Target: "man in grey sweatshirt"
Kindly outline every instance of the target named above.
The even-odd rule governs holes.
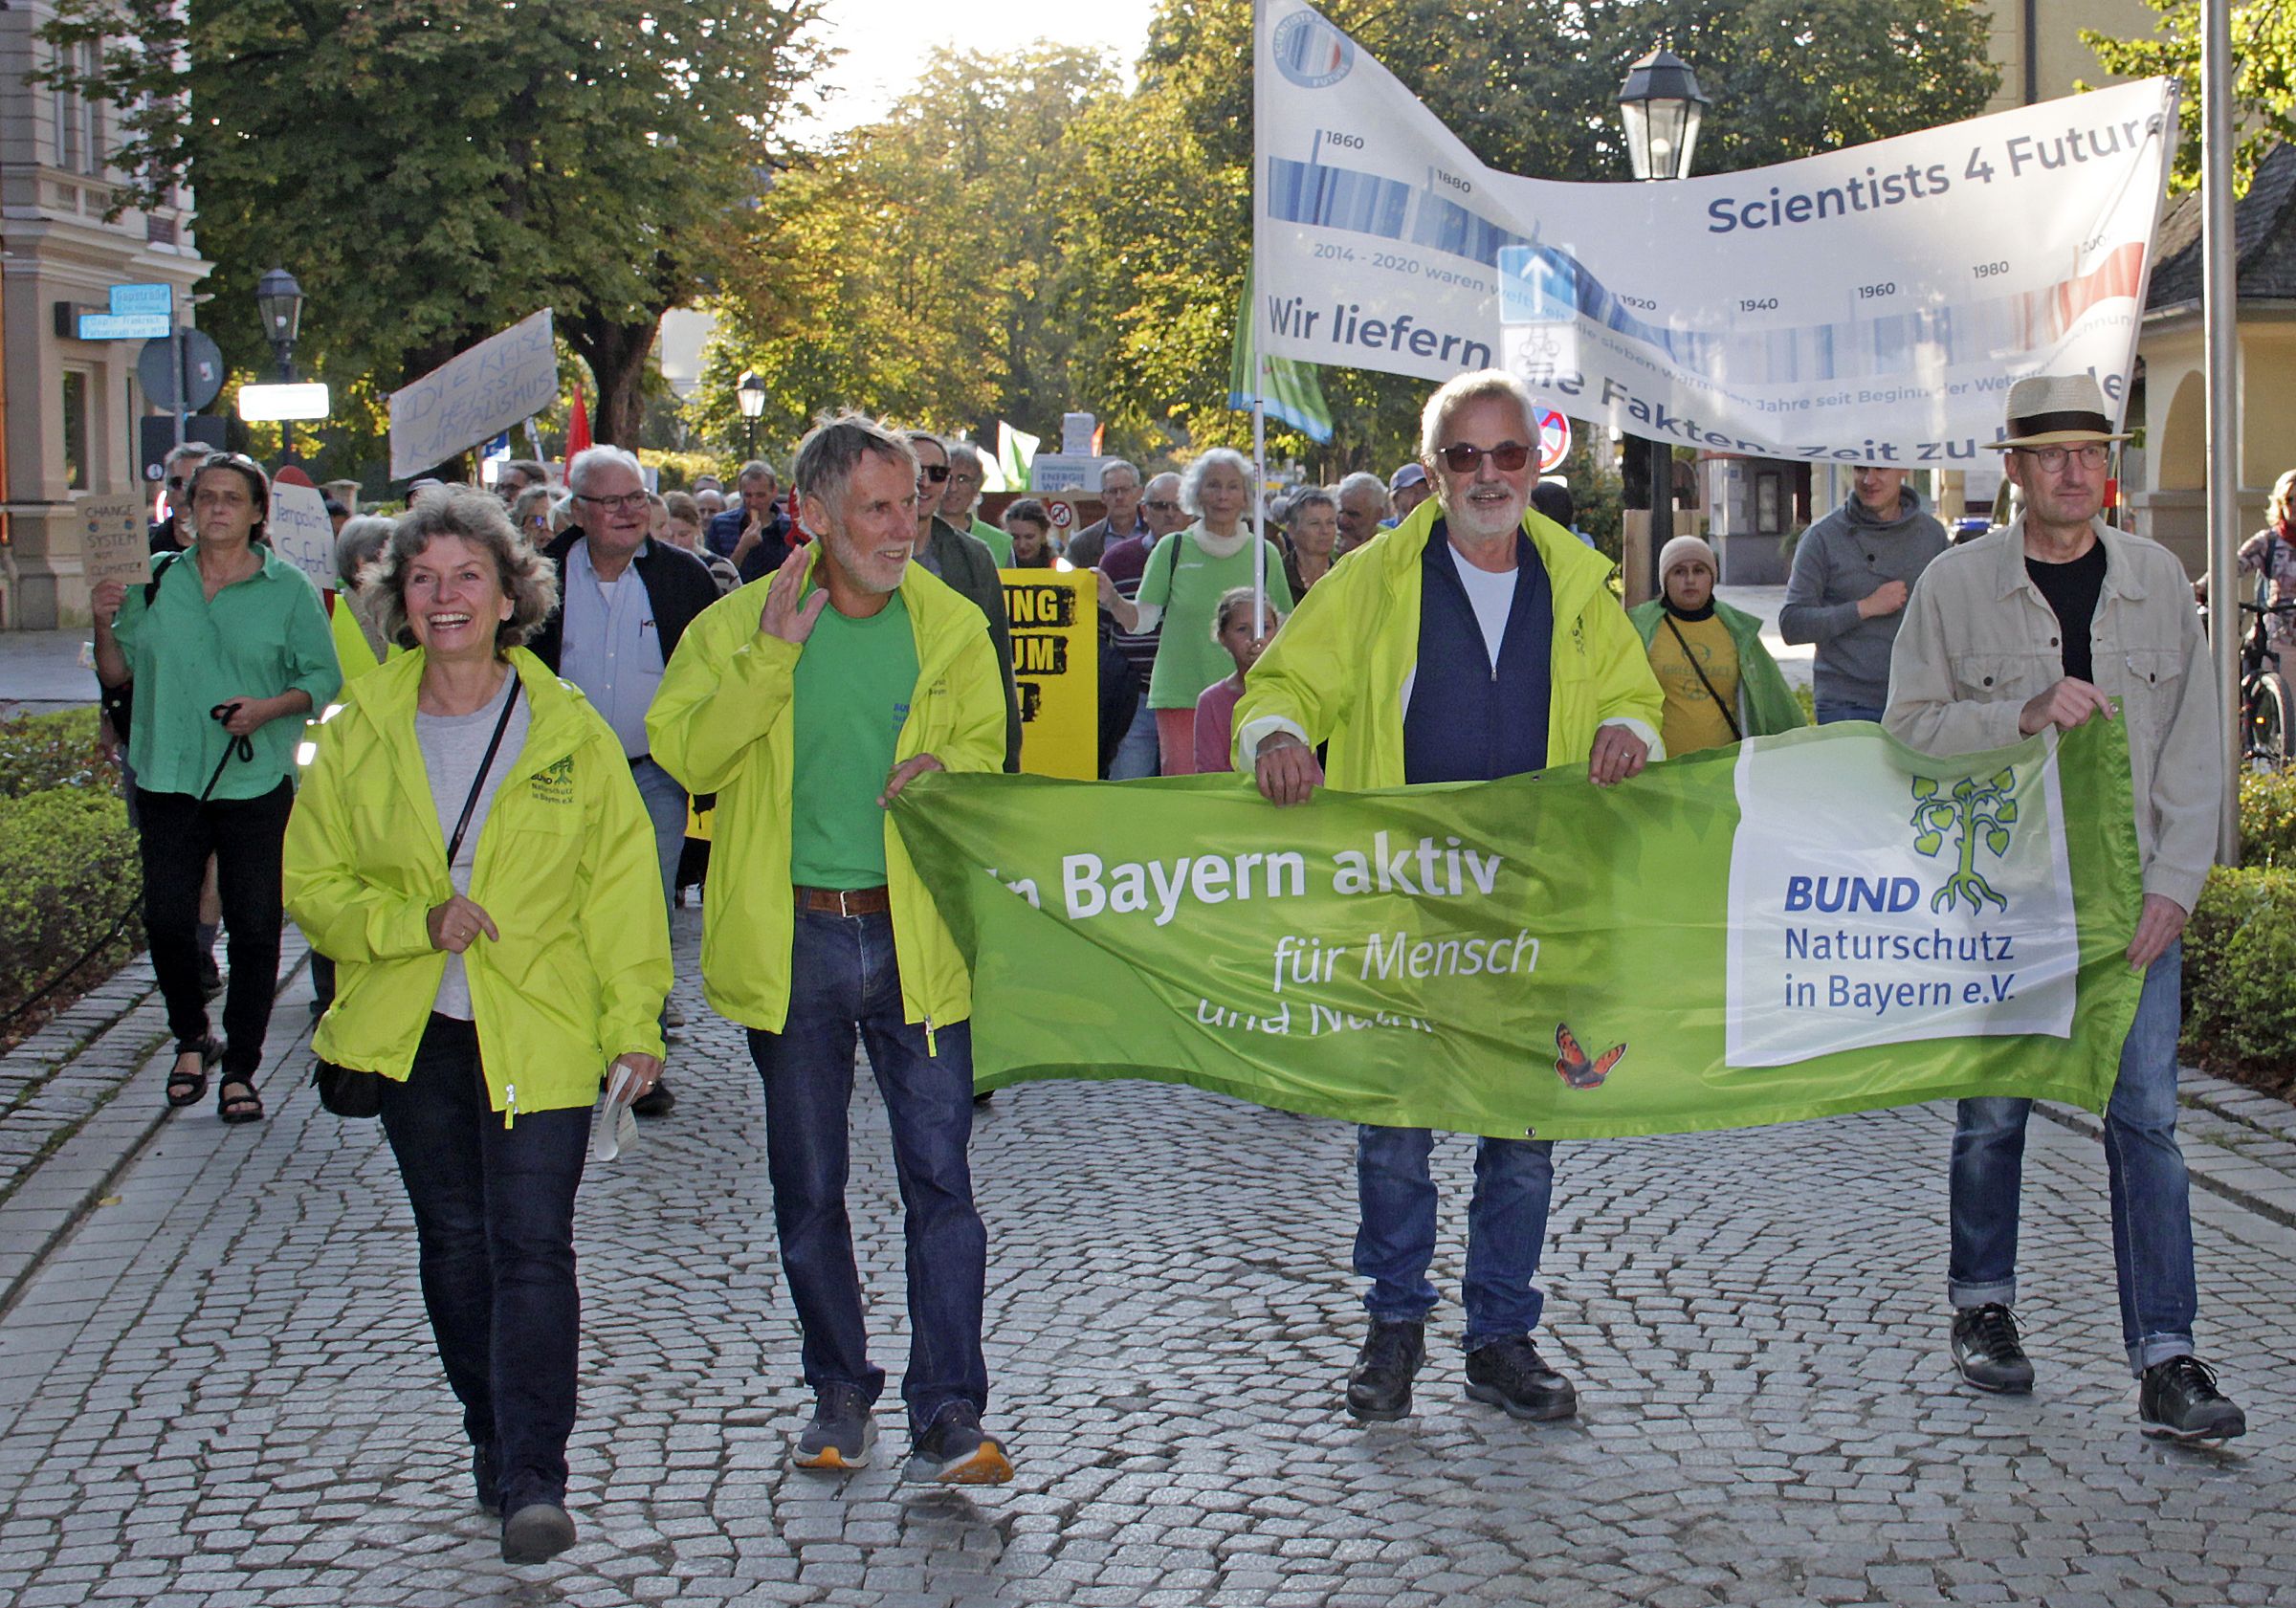
[[[1909,471],[1865,464],[1854,472],[1852,496],[1804,533],[1797,546],[1778,628],[1786,643],[1815,643],[1813,684],[1817,722],[1880,720],[1887,702],[1892,648],[1911,584],[1949,542],[1941,523],[1924,510],[1919,495],[1905,484]]]

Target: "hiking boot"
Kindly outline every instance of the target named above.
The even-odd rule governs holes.
[[[2017,1326],[2008,1307],[1997,1302],[1955,1311],[1951,1340],[1953,1359],[1964,1378],[1976,1387],[1992,1393],[2023,1394],[2032,1391],[2035,1371],[2020,1344]]]
[[[2189,1354],[2145,1368],[2141,1377],[2139,1407],[2145,1436],[2180,1441],[2225,1440],[2245,1434],[2246,1424],[2243,1411],[2217,1389],[2215,1371]]]
[[[968,1402],[958,1401],[944,1406],[915,1443],[904,1472],[909,1481],[948,1485],[992,1485],[1011,1480],[1013,1468],[1002,1443],[982,1431],[978,1411]]]
[[[1526,1336],[1500,1340],[1468,1353],[1466,1395],[1472,1399],[1500,1407],[1513,1418],[1529,1421],[1550,1421],[1574,1417],[1578,1399],[1574,1385],[1544,1362],[1534,1342]]]
[[[1346,1394],[1347,1410],[1359,1421],[1389,1421],[1403,1419],[1410,1410],[1413,1379],[1424,1356],[1424,1322],[1373,1318],[1356,1364],[1349,1374]]]
[[[866,1468],[877,1432],[870,1407],[862,1393],[850,1385],[831,1384],[818,1392],[815,1415],[794,1443],[790,1460],[794,1467],[835,1470]]]

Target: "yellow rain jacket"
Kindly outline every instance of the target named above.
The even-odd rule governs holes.
[[[1233,716],[1239,767],[1248,775],[1255,767],[1243,743],[1253,721],[1281,716],[1303,729],[1310,743],[1328,742],[1326,780],[1333,788],[1354,791],[1404,785],[1402,688],[1418,658],[1423,555],[1441,509],[1429,496],[1398,527],[1347,555],[1303,599],[1252,670]],[[1548,765],[1585,764],[1601,723],[1625,723],[1649,744],[1652,760],[1665,757],[1659,734],[1664,699],[1639,635],[1606,584],[1612,562],[1540,514],[1526,512],[1523,530],[1547,569],[1554,599]]]
[[[771,576],[735,590],[699,615],[681,637],[647,716],[652,758],[694,793],[717,793],[702,958],[705,997],[718,1013],[760,1031],[780,1032],[787,1018],[794,925],[790,824],[794,781],[790,700],[800,647],[762,632],[759,624]],[[919,679],[894,750],[896,762],[930,752],[951,772],[995,772],[1005,757],[1005,699],[1003,677],[979,607],[912,562],[898,588],[915,635]],[[884,826],[889,896],[905,1020],[932,1028],[970,1017],[970,981],[962,958],[916,874],[888,812]]]
[[[664,1053],[656,1019],[673,978],[667,924],[652,830],[617,738],[581,694],[522,649],[508,654],[529,713],[523,747],[495,760],[503,776],[475,847],[469,897],[489,913],[501,938],[479,937],[464,958],[491,1107],[505,1115],[592,1105],[606,1067],[622,1052]],[[425,654],[406,652],[348,684],[339,712],[310,734],[317,752],[304,775],[283,846],[285,906],[317,949],[339,962],[338,993],[313,1042],[321,1059],[403,1081],[408,1075],[445,969],[446,955],[430,943],[427,913],[453,895],[444,840],[413,722]]]

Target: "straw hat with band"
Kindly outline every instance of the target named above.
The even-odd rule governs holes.
[[[2113,432],[2102,390],[2093,377],[2086,373],[2072,376],[2034,376],[2017,381],[2010,388],[2006,409],[2007,436],[1989,444],[1998,451],[2095,442],[2123,442],[2131,438],[2130,434]]]

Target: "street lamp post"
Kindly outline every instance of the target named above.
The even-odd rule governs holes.
[[[303,297],[297,280],[284,268],[276,268],[262,275],[256,286],[256,298],[262,324],[277,363],[279,383],[286,384],[294,381],[293,351],[298,331]],[[293,458],[293,422],[282,421],[282,465]]]
[[[762,378],[753,371],[744,370],[737,385],[737,400],[745,429],[745,457],[753,461],[756,455],[755,439],[756,421],[762,416],[768,389]]]
[[[1633,63],[1617,98],[1630,163],[1637,181],[1669,181],[1688,176],[1708,99],[1689,66],[1662,46]],[[1649,496],[1648,580],[1652,596],[1663,594],[1663,577],[1658,572],[1659,556],[1672,536],[1673,493],[1671,446],[1662,440],[1646,440]]]

